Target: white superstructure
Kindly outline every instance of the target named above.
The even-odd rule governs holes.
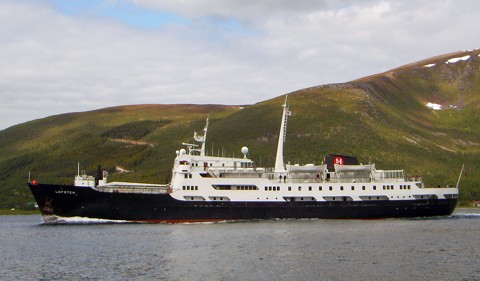
[[[319,165],[310,164],[304,165],[285,165],[283,157],[283,146],[286,135],[287,120],[290,115],[286,98],[285,100],[276,157],[275,167],[271,168],[256,167],[254,162],[247,158],[248,148],[242,148],[243,158],[236,158],[207,156],[205,150],[205,144],[208,128],[208,118],[203,137],[195,133],[194,140],[200,144],[190,144],[184,143],[185,148],[178,151],[174,163],[171,187],[171,196],[176,199],[184,201],[234,201],[257,202],[314,201],[357,201],[390,200],[445,199],[456,199],[458,195],[458,187],[451,187],[426,188],[419,177],[407,178],[403,170],[377,170],[374,164],[347,164],[346,160],[349,156],[336,155],[330,166],[326,163]]]

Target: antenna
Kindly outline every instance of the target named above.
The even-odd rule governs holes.
[[[464,167],[465,165],[463,164],[461,169],[459,177],[457,183],[456,187],[458,188],[460,187],[460,183],[462,175],[464,171]]]

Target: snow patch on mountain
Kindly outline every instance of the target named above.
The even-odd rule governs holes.
[[[434,110],[440,110],[442,109],[442,105],[429,102],[428,102],[426,106],[433,109]]]
[[[423,66],[428,68],[431,67],[432,67],[436,65],[437,64],[434,63],[425,65]]]
[[[451,109],[456,109],[459,107],[456,105],[450,105],[445,107],[439,104],[429,102],[425,105],[428,107],[434,110]]]
[[[465,55],[467,56],[452,58],[448,60],[444,63],[448,64],[451,63],[449,64],[455,63],[461,60],[464,61],[469,59],[470,57],[470,55]]]

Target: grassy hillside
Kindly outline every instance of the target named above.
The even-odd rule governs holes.
[[[222,118],[239,110],[238,107],[213,105],[138,105],[109,108],[81,113],[63,114],[29,122],[15,126],[0,132],[0,208],[24,207],[34,200],[26,184],[29,173],[40,182],[50,182],[62,184],[73,184],[73,177],[77,172],[77,163],[80,162],[80,168],[94,175],[98,164],[110,172],[112,180],[127,180],[147,182],[165,182],[170,172],[175,151],[182,141],[191,141],[193,130],[201,128],[204,119],[210,114],[212,119]],[[119,173],[117,168],[133,171],[129,173]]]
[[[444,55],[343,84],[326,85],[300,90],[289,94],[289,105],[293,115],[289,120],[285,150],[285,161],[293,163],[320,163],[326,153],[356,154],[363,163],[374,162],[379,169],[405,169],[408,175],[421,175],[429,186],[455,184],[462,164],[466,164],[468,176],[464,178],[461,193],[462,202],[480,198],[480,176],[478,172],[480,155],[480,62],[479,51]],[[211,116],[207,146],[208,154],[241,155],[240,148],[248,145],[250,157],[260,166],[273,166],[284,95],[243,108],[215,105],[147,105],[118,107],[80,113],[63,114],[21,124],[0,132],[0,208],[25,208],[33,201],[26,184],[29,170],[40,182],[71,184],[79,161],[88,174],[94,174],[98,164],[110,172],[110,180],[162,183],[168,182],[175,153],[182,142],[192,142],[194,130],[199,131],[203,128],[206,116]],[[434,110],[426,106],[428,102],[442,105],[443,110]],[[468,55],[468,59],[446,64],[449,59]],[[131,171],[124,174],[121,169]]]

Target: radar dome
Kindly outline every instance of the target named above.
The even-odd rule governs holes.
[[[244,153],[244,158],[248,157],[245,155],[247,155],[249,150],[248,151],[248,147],[245,147],[245,146],[241,148],[241,151],[243,155]]]

